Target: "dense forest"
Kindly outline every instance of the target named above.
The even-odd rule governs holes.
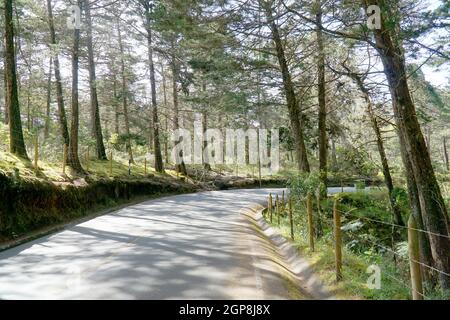
[[[449,2],[434,0],[1,0],[0,45],[0,174],[10,181],[23,180],[60,186],[123,175],[137,179],[160,179],[166,176],[214,184],[217,177],[272,178],[286,179],[292,194],[303,200],[307,191],[318,191],[317,211],[322,201],[327,201],[326,187],[344,186],[357,181],[385,192],[383,210],[390,214],[384,218],[393,225],[406,227],[411,214],[419,233],[420,261],[433,270],[422,270],[431,292],[450,290],[449,141],[450,138],[450,46]],[[184,139],[173,134],[180,129],[205,132],[212,127],[225,135],[227,129],[277,130],[279,134],[279,171],[273,172],[269,164],[251,160],[252,142],[244,143],[247,151],[243,163],[213,163],[214,153],[202,153],[200,165],[187,158],[186,150],[176,153],[179,161],[174,162],[173,148]],[[14,228],[0,217],[0,234],[7,239]],[[387,244],[401,243],[407,235],[389,231]],[[214,138],[202,141],[201,150],[215,143]],[[257,148],[270,149],[270,138]],[[333,210],[322,202],[322,210]]]

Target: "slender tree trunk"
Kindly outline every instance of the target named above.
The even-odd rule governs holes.
[[[73,36],[72,61],[72,97],[71,106],[72,110],[71,115],[71,125],[69,146],[68,157],[68,164],[76,173],[83,174],[84,172],[79,159],[78,152],[78,142],[79,120],[79,103],[78,82],[79,74],[78,76],[79,66],[79,51],[80,33],[80,29],[75,28]],[[77,4],[81,9],[81,0],[78,0]]]
[[[332,165],[333,169],[331,170],[335,171],[337,170],[338,164],[337,160],[336,147],[335,138],[332,138],[331,141],[331,157]]]
[[[44,139],[49,139],[50,121],[50,117],[51,99],[51,95],[52,83],[51,78],[52,80],[52,73],[53,59],[54,58],[50,57],[49,62],[49,70],[47,82],[46,113],[45,121],[44,134]]]
[[[361,77],[355,73],[350,72],[349,76],[355,80],[359,89],[362,93],[366,102],[367,106],[367,113],[371,122],[372,128],[375,134],[377,145],[378,150],[382,166],[385,183],[388,190],[389,198],[394,220],[396,224],[404,226],[405,224],[401,215],[400,209],[396,201],[394,193],[394,187],[392,178],[384,146],[384,144],[380,128],[379,127],[377,119],[373,109],[372,103],[368,89],[365,86],[363,81]]]
[[[10,152],[28,160],[28,157],[24,141],[22,127],[20,112],[20,108],[18,96],[16,62],[14,40],[14,28],[12,16],[13,13],[12,0],[4,0],[5,38],[5,65],[7,102],[6,106],[8,110],[9,118],[10,144]]]
[[[146,0],[145,4],[146,24],[147,37],[148,53],[148,57],[150,72],[151,96],[152,105],[153,127],[153,141],[154,145],[155,165],[155,171],[160,173],[164,172],[163,161],[161,151],[160,139],[159,134],[159,123],[158,110],[156,96],[156,90],[155,71],[153,59],[153,49],[151,24],[150,9],[150,2]]]
[[[117,23],[118,33],[119,47],[121,59],[121,65],[122,87],[122,91],[121,95],[122,97],[123,111],[125,127],[125,131],[127,135],[126,149],[127,149],[129,156],[129,161],[134,164],[133,152],[132,152],[130,132],[129,120],[128,111],[128,103],[127,99],[128,93],[127,84],[127,80],[125,72],[124,51],[121,32],[120,26],[119,22]]]
[[[180,128],[179,123],[179,117],[178,94],[178,67],[175,55],[176,54],[172,53],[172,59],[171,63],[172,71],[173,102],[174,114],[174,129],[176,130]],[[187,175],[186,166],[183,159],[183,155],[181,152],[180,156],[181,158],[181,162],[175,165],[177,172]],[[172,41],[172,50],[175,50],[175,45]]]
[[[31,96],[30,91],[31,93],[31,74],[30,74],[27,85],[27,107],[26,105],[27,113],[27,129],[30,133],[32,129],[32,124],[31,119],[32,115],[31,114],[31,102],[30,100]]]
[[[205,170],[209,171],[211,170],[211,166],[209,162],[208,154],[204,152],[206,149],[208,145],[208,141],[206,139],[206,132],[208,128],[208,123],[207,114],[208,104],[204,106],[202,113],[202,124],[203,142],[203,165]],[[204,81],[202,84],[202,90],[205,95],[206,95],[206,84]],[[248,153],[249,152],[245,153],[248,154]]]
[[[272,11],[271,4],[260,1],[260,3],[264,8],[270,27],[272,34],[272,38],[275,44],[277,56],[281,70],[289,114],[296,147],[298,170],[305,172],[310,172],[310,168],[307,156],[306,148],[304,139],[302,114],[300,110],[289,70],[286,59],[283,44],[279,32],[278,27],[272,16]]]
[[[321,28],[322,24],[322,14],[321,1],[317,0],[316,3],[316,24],[317,22],[316,34],[318,49],[317,68],[318,66],[318,102],[319,106],[318,115],[318,128],[319,162],[319,168],[321,181],[326,187],[327,183],[327,147],[326,120],[327,116],[326,99],[325,76],[325,58],[323,36]],[[320,196],[327,196],[323,194]]]
[[[54,70],[56,85],[57,106],[58,110],[58,116],[61,135],[63,142],[66,146],[69,146],[69,135],[66,115],[64,103],[64,99],[62,87],[62,83],[60,71],[60,66],[58,54],[57,52],[54,52],[53,60],[54,66]],[[57,45],[56,40],[51,0],[47,0],[48,20],[49,27],[50,33],[50,43],[52,47],[52,51],[55,50]]]
[[[165,128],[164,143],[164,147],[165,163],[167,164],[169,163],[168,144],[168,111],[167,98],[166,77],[165,73],[164,66],[165,65],[161,64],[162,86],[163,84],[163,100],[165,111],[165,118],[164,116],[165,122]]]
[[[206,132],[208,128],[208,121],[207,114],[206,110],[203,110],[202,115],[202,122],[203,142],[203,150],[207,150],[206,149],[208,145],[208,141],[204,139],[207,137],[206,136]],[[204,165],[204,169],[208,171],[212,170],[211,169],[211,166],[209,162],[208,154],[205,152],[203,152],[204,160],[203,158]]]
[[[400,142],[400,148],[402,159],[404,166],[405,175],[407,179],[407,185],[409,201],[410,203],[411,213],[414,217],[416,221],[418,229],[424,229],[423,216],[421,209],[418,191],[415,179],[413,175],[407,173],[413,171],[406,149],[404,139],[398,131]],[[426,233],[419,232],[419,241],[421,262],[429,266],[433,266],[434,264],[429,239]],[[436,282],[433,274],[430,269],[426,267],[422,267],[422,273],[425,277],[426,281],[432,284]]]
[[[5,95],[4,100],[4,104],[5,106],[4,111],[5,113],[4,118],[4,122],[7,126],[9,123],[9,113],[8,106],[9,106],[7,90],[8,90],[7,83],[6,64],[6,49],[4,52],[4,68],[3,72],[4,88],[4,95]]]
[[[119,135],[120,131],[119,130],[119,107],[117,89],[117,76],[114,70],[113,73],[113,86],[114,106],[114,133],[118,135]]]
[[[426,136],[425,137],[426,141],[426,145],[428,149],[428,151],[430,154],[431,156],[431,130],[429,126],[427,125],[425,128],[425,132]]]
[[[390,28],[385,27],[385,20],[382,18],[382,28],[374,31],[376,44],[381,57],[390,90],[393,103],[394,114],[397,126],[403,138],[412,169],[408,174],[413,174],[416,182],[423,218],[424,225],[428,231],[433,232],[429,236],[435,267],[446,273],[450,273],[450,239],[439,235],[449,236],[449,225],[447,209],[434,173],[429,153],[419,124],[407,81],[407,76],[404,55],[400,40],[396,39]],[[450,290],[450,277],[440,274],[440,283],[443,290]],[[366,0],[366,5],[377,5],[387,8],[385,1],[379,0]]]
[[[101,124],[99,107],[97,89],[96,71],[95,66],[93,44],[92,25],[92,21],[90,4],[90,0],[84,0],[85,8],[87,31],[88,64],[89,68],[89,82],[90,92],[91,114],[91,136],[95,139],[96,143],[96,155],[98,160],[107,160],[106,152],[103,140],[103,136]]]
[[[446,137],[444,136],[442,141],[443,145],[443,149],[444,161],[445,166],[448,172],[449,168],[449,158],[447,148],[446,141]]]

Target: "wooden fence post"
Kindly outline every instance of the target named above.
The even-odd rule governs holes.
[[[67,144],[64,144],[63,151],[63,164],[62,169],[64,175],[66,172],[67,156],[68,147]]]
[[[276,200],[276,205],[277,219],[277,223],[279,227],[280,225],[280,199],[277,193]]]
[[[293,220],[292,203],[292,197],[289,197],[289,213],[290,227],[291,235],[291,239],[294,240],[294,229]]]
[[[34,167],[36,171],[39,169],[38,166],[38,159],[39,155],[38,144],[38,138],[37,133],[34,139]]]
[[[109,172],[110,176],[112,176],[112,172],[113,160],[113,153],[111,149],[110,151],[110,159],[109,168]]]
[[[342,280],[342,245],[341,224],[341,220],[340,213],[337,208],[338,204],[338,199],[334,199],[333,212],[334,223],[335,251],[335,257],[336,277],[336,281],[338,281]]]
[[[408,237],[409,253],[410,267],[410,271],[412,290],[412,294],[413,300],[423,300],[423,292],[422,279],[420,267],[419,263],[420,259],[419,250],[419,235],[417,229],[417,224],[412,214],[408,221]]]
[[[312,209],[312,198],[311,193],[308,193],[307,196],[307,212],[308,224],[309,244],[311,251],[314,251],[314,227]]]
[[[269,198],[269,202],[270,204],[269,203],[270,212],[269,210],[270,216],[270,223],[272,223],[273,219],[273,205],[272,196],[270,193]]]
[[[317,227],[316,234],[317,238],[320,238],[323,234],[323,229],[321,215],[322,214],[321,209],[321,191],[319,186],[316,192],[317,210]]]

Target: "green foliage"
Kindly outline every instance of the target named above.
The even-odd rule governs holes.
[[[356,190],[364,190],[366,186],[365,185],[365,181],[357,181],[355,184]]]
[[[303,199],[308,193],[315,194],[320,187],[321,191],[324,187],[320,179],[320,175],[317,171],[313,173],[302,173],[295,175],[288,180],[288,187],[291,195],[298,199]]]

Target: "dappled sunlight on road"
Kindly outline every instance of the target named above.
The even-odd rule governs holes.
[[[48,236],[0,253],[0,298],[7,299],[174,299],[258,299],[266,296],[255,288],[254,269],[248,243],[249,231],[238,211],[254,203],[265,203],[268,192],[276,192],[281,190],[268,189],[260,190],[217,191],[168,197],[137,204],[74,226],[54,235]],[[262,278],[278,277],[262,270]],[[269,279],[263,279],[263,285]]]

